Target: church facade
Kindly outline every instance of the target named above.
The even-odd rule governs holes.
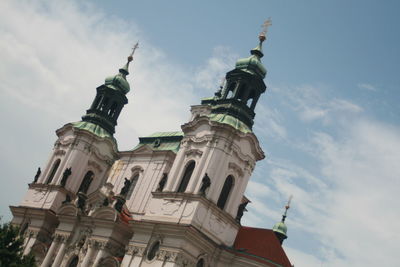
[[[24,237],[24,253],[34,253],[38,266],[45,267],[108,266],[137,267],[154,266],[165,267],[186,266],[206,267],[241,266],[292,266],[281,245],[286,236],[284,219],[271,230],[241,226],[241,219],[249,201],[244,194],[249,180],[257,162],[265,158],[257,138],[252,130],[257,102],[266,89],[264,81],[266,71],[261,62],[264,35],[260,35],[260,44],[251,51],[251,56],[237,61],[235,68],[226,74],[226,81],[213,97],[202,99],[200,104],[191,107],[191,118],[176,132],[159,132],[139,138],[139,143],[133,150],[119,151],[113,136],[120,112],[128,101],[126,95],[131,90],[126,78],[133,53],[118,74],[106,78],[105,83],[97,88],[97,93],[93,103],[79,122],[68,123],[56,131],[58,137],[48,161],[35,177],[21,203],[10,207],[13,215],[12,223],[19,226]]]

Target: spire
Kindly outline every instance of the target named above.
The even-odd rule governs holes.
[[[292,194],[289,198],[287,205],[285,206],[285,210],[283,215],[282,218],[281,222],[284,223],[285,220],[287,216],[287,212],[290,207],[290,205],[291,201],[293,197]]]
[[[130,86],[126,78],[129,73],[128,69],[130,63],[133,59],[133,55],[138,47],[138,43],[136,43],[127,59],[127,63],[120,69],[118,74],[107,77],[104,84],[98,87],[96,96],[91,106],[82,118],[85,127],[90,129],[98,126],[110,136],[114,134],[118,118],[122,109],[128,102],[126,95],[130,90]]]
[[[119,70],[120,73],[122,74],[125,79],[127,74],[128,75],[129,75],[129,71],[128,70],[130,62],[133,60],[133,56],[137,48],[139,48],[139,42],[137,42],[132,49],[132,51],[130,55],[129,55],[127,59],[127,63],[121,68]]]
[[[262,44],[266,39],[267,34],[268,30],[269,27],[272,26],[272,22],[271,18],[268,18],[263,24],[261,27],[263,28],[259,35],[259,44],[253,49],[252,49],[250,53],[253,55],[257,56],[258,58],[262,58],[263,56],[262,48]]]
[[[291,201],[293,197],[292,194],[289,198],[287,205],[285,206],[285,210],[283,215],[281,221],[275,224],[272,230],[273,230],[275,234],[282,245],[283,241],[287,238],[287,227],[285,224],[285,220],[287,216],[287,212],[290,207],[290,205]]]

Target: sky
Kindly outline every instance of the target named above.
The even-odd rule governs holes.
[[[0,192],[0,214],[4,221],[11,220],[8,205],[19,205],[39,166],[44,167],[56,139],[55,130],[69,122],[80,120],[95,96],[95,88],[103,83],[106,76],[115,74],[124,63],[134,43],[140,41],[128,77],[131,87],[128,104],[122,112],[116,130],[119,150],[135,148],[139,137],[159,131],[175,131],[190,118],[190,105],[199,104],[201,98],[213,95],[227,71],[232,70],[237,59],[249,56],[249,50],[256,46],[261,24],[269,17],[273,20],[264,47],[263,63],[268,72],[265,79],[268,89],[257,104],[254,130],[267,157],[258,163],[245,194],[252,202],[242,220],[243,224],[256,227],[271,228],[280,219],[289,196],[294,195],[287,219],[288,238],[282,245],[294,266],[320,267],[339,266],[400,266],[399,249],[400,230],[398,226],[400,201],[397,195],[400,188],[400,129],[399,117],[400,21],[398,14],[400,2],[387,0],[383,1],[323,1],[319,0],[289,1],[252,0],[244,1],[105,1],[21,1],[2,0],[0,4],[0,119],[1,123],[0,166],[2,177]]]

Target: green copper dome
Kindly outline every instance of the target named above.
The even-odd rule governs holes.
[[[279,222],[274,225],[272,230],[275,232],[279,233],[285,236],[286,238],[287,234],[287,227],[284,222],[280,221],[282,222]]]
[[[258,75],[262,78],[265,78],[267,72],[260,59],[263,57],[262,48],[262,42],[260,39],[260,42],[258,46],[252,50],[251,51],[251,56],[247,58],[239,59],[236,63],[236,64],[235,68],[238,69],[242,70],[251,74]]]
[[[129,74],[128,69],[129,61],[127,62],[123,68],[119,69],[119,73],[115,75],[107,77],[105,80],[105,85],[115,90],[120,90],[125,94],[127,94],[130,90],[130,86],[127,80],[126,81],[126,76]]]

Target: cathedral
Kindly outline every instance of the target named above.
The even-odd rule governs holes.
[[[255,108],[259,99],[266,90],[264,79],[267,71],[261,62],[263,56],[262,44],[266,37],[263,32],[259,37],[259,43],[249,57],[238,60],[233,70],[226,73],[225,82],[212,97],[202,99],[199,105],[192,105],[190,120],[181,126],[181,131],[171,132],[158,132],[139,138],[139,143],[131,150],[119,152],[114,134],[119,115],[126,104],[130,86],[126,79],[136,46],[125,64],[117,74],[106,78],[104,84],[97,87],[95,98],[81,121],[66,124],[56,131],[57,138],[47,163],[39,168],[20,205],[10,207],[13,216],[12,223],[20,227],[21,234],[24,238],[24,254],[32,253],[35,257],[37,265],[43,267],[87,267],[91,266],[122,267],[176,267],[277,266],[288,267],[292,266],[282,247],[283,241],[287,238],[286,215],[271,229],[247,227],[241,224],[241,219],[250,200],[244,195],[248,182],[257,162],[264,159],[265,155],[252,128],[255,117]]]

